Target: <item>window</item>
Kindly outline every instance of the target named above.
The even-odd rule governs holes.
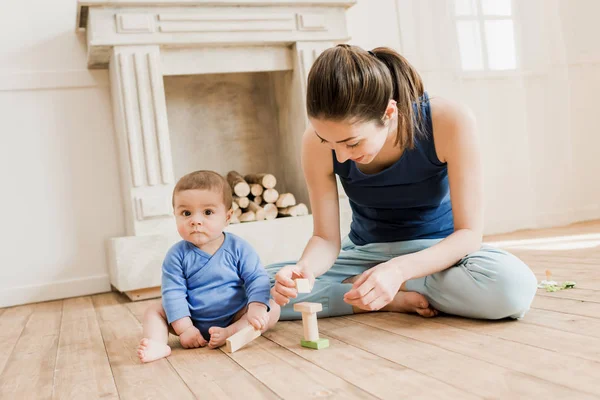
[[[516,57],[512,8],[512,0],[454,0],[457,36],[462,67],[464,71],[509,70],[516,70]]]

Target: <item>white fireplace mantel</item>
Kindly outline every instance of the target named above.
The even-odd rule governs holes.
[[[171,196],[175,180],[164,83],[166,76],[245,72],[287,72],[273,78],[278,114],[279,139],[281,143],[282,159],[289,160],[284,169],[287,187],[301,202],[309,203],[299,160],[301,137],[307,122],[304,102],[306,78],[313,61],[324,49],[348,40],[345,10],[354,4],[355,0],[194,0],[87,0],[78,2],[77,29],[85,33],[88,53],[88,68],[109,68],[114,121],[120,162],[121,184],[127,236],[108,239],[110,283],[122,292],[160,286],[160,267],[166,250],[178,239],[172,214]],[[250,241],[258,251],[264,264],[298,258],[312,231],[311,216],[235,225],[229,228]]]

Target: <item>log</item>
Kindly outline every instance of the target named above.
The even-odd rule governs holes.
[[[259,195],[260,196],[255,196],[253,200],[256,203],[260,205],[263,203],[263,197]]]
[[[232,204],[231,210],[232,209],[234,211],[238,210],[239,208],[239,206],[237,202],[233,201]]]
[[[275,203],[279,197],[279,193],[274,189],[268,189],[263,192],[263,198],[264,202],[269,203]]]
[[[247,197],[243,197],[233,196],[233,201],[237,203],[240,208],[247,208],[249,203],[249,198]]]
[[[293,194],[289,193],[282,193],[284,194],[280,194],[276,202],[276,206],[279,208],[284,208],[296,205],[296,200]]]
[[[256,219],[255,213],[252,211],[248,211],[242,214],[241,214],[239,218],[240,222],[246,222],[255,221]]]
[[[263,208],[265,212],[265,219],[268,220],[272,220],[276,218],[278,214],[278,209],[275,205],[271,203],[266,203]]]
[[[243,210],[242,209],[238,207],[237,209],[233,211],[233,216],[237,218],[239,218],[239,217],[243,212]]]
[[[252,201],[249,203],[248,210],[249,210],[255,213],[255,220],[257,221],[261,221],[265,219],[266,215],[266,213],[263,207]]]
[[[243,177],[238,172],[234,171],[230,171],[227,175],[227,180],[232,189],[233,193],[239,197],[243,197],[247,196],[250,192],[250,187]]]
[[[279,214],[283,216],[301,216],[308,215],[308,209],[305,204],[301,203],[298,204],[290,207],[279,209]]]
[[[263,185],[262,186],[267,189],[271,189],[275,187],[277,181],[274,175],[263,173],[258,174],[249,174],[244,177],[247,182],[257,184]]]
[[[241,222],[238,217],[239,216],[233,215],[230,219],[229,223],[232,224],[239,224]]]
[[[264,187],[262,185],[258,184],[250,184],[250,193],[254,196],[260,196],[263,192],[264,191]]]

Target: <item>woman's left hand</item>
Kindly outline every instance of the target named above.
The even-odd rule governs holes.
[[[379,310],[391,302],[395,297],[404,281],[400,269],[397,264],[388,261],[371,268],[360,275],[353,285],[352,289],[344,295],[344,301],[349,304],[364,310],[373,311]]]

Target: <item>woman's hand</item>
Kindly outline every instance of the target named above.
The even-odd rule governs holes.
[[[314,284],[315,278],[313,273],[305,268],[302,264],[299,263],[295,265],[288,265],[280,269],[275,276],[276,282],[274,286],[271,290],[271,294],[274,300],[278,305],[283,306],[289,303],[290,298],[296,298],[298,293],[295,284],[294,279],[303,278],[309,280],[311,290]]]
[[[344,301],[349,304],[364,310],[371,311],[379,310],[391,302],[395,297],[404,281],[401,271],[396,262],[388,261],[371,268],[360,275],[353,285],[352,289],[344,295]]]

